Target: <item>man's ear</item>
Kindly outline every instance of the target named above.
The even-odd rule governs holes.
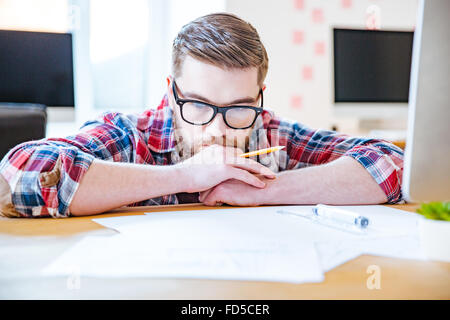
[[[168,90],[170,90],[170,86],[171,86],[173,80],[172,75],[171,77],[170,75],[166,77],[167,84]]]
[[[172,97],[172,91],[171,89],[173,88],[171,87],[172,85],[173,78],[170,75],[166,77],[167,85],[167,94],[169,98],[169,101]]]
[[[169,107],[173,109],[173,105],[172,102],[174,98],[173,99],[173,94],[171,88],[172,81],[172,77],[171,76],[167,76],[166,79],[167,85],[167,89],[166,93],[168,98],[168,103]]]

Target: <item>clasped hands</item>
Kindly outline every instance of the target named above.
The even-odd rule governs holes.
[[[199,200],[206,205],[211,206],[220,205],[224,203],[231,205],[242,206],[254,206],[263,204],[267,198],[267,187],[276,176],[274,172],[252,159],[240,157],[238,156],[244,152],[237,148],[229,147],[225,147],[218,145],[211,145],[202,149],[192,157],[184,161],[180,164],[184,172],[188,172],[187,192],[200,192]]]

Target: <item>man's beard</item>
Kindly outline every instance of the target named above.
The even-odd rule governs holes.
[[[198,136],[194,137],[194,141],[187,141],[183,136],[183,130],[178,128],[174,120],[174,135],[176,143],[176,149],[180,157],[181,161],[185,160],[193,156],[204,148],[208,146],[216,144],[221,146],[228,147],[239,148],[244,152],[248,152],[249,136],[244,137],[239,139],[235,136],[226,134],[221,136],[213,136],[201,134],[197,137]]]

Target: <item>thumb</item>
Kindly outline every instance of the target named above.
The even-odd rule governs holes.
[[[203,202],[214,188],[214,187],[207,190],[203,191],[199,193],[199,201],[202,202]]]

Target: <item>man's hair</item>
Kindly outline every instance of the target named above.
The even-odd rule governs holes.
[[[208,63],[226,69],[243,69],[256,67],[258,71],[258,84],[261,86],[266,76],[268,68],[268,56],[256,30],[251,24],[234,15],[226,13],[216,13],[203,16],[183,26],[173,42],[172,55],[172,69],[174,77],[179,77],[181,72],[182,65],[187,55],[203,62]]]

